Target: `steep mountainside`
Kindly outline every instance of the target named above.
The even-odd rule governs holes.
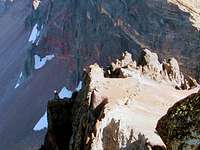
[[[200,29],[200,21],[199,23],[200,15],[200,4],[198,0],[168,0],[171,2],[179,6],[180,9],[184,11],[189,12],[191,16],[190,19],[193,23],[193,25],[199,29]]]
[[[198,29],[199,6],[192,1],[180,0],[171,0],[171,2],[164,0],[114,0],[110,1],[104,0],[21,0],[0,0],[0,87],[0,149],[5,150],[22,149],[38,149],[45,132],[34,132],[33,128],[40,118],[45,113],[47,101],[52,97],[52,91],[56,89],[59,91],[65,86],[69,89],[74,89],[80,81],[83,68],[96,62],[101,66],[105,66],[114,60],[126,50],[130,52],[136,61],[139,58],[140,50],[145,47],[161,55],[161,59],[175,57],[180,63],[180,67],[183,72],[199,79],[200,75],[199,56],[200,35]]]
[[[85,1],[51,1],[47,4],[51,5],[45,14],[48,14],[45,21],[47,22],[46,32],[38,50],[53,50],[62,54],[67,58],[68,65],[67,68],[71,68],[72,73],[69,73],[69,78],[75,74],[74,84],[80,77],[80,72],[83,67],[96,61],[103,65],[104,65],[111,61],[124,50],[129,50],[137,58],[140,48],[148,48],[152,49],[160,54],[161,58],[164,58],[173,56],[177,58],[181,64],[181,68],[188,72],[194,76],[199,77],[199,73],[195,70],[199,69],[199,52],[200,35],[198,30],[193,25],[191,18],[194,17],[193,22],[197,22],[198,18],[193,15],[193,11],[191,9],[198,12],[195,8],[191,7],[189,13],[180,9],[187,5],[186,1],[178,1],[171,3],[165,0],[133,0],[125,1],[115,0],[111,2],[103,0],[91,1],[89,0]]]

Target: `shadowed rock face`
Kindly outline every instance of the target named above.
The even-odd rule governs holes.
[[[180,150],[178,149],[185,150],[198,150],[200,147],[200,92],[199,92],[189,96],[178,102],[172,107],[168,110],[167,114],[161,118],[158,122],[156,129],[169,150]]]
[[[191,17],[189,13],[183,12],[178,6],[168,2],[165,0],[131,0],[125,1],[115,0],[111,2],[106,0],[98,1],[89,0],[83,1],[72,1],[68,0],[64,1],[48,1],[49,8],[45,14],[49,14],[46,18],[44,22],[46,22],[46,33],[40,43],[38,50],[46,51],[50,50],[59,53],[68,63],[66,67],[72,71],[68,74],[68,78],[74,78],[68,83],[73,85],[79,79],[83,67],[96,62],[104,66],[109,63],[125,50],[127,50],[134,55],[132,56],[138,59],[140,48],[149,48],[158,53],[162,58],[175,57],[180,62],[180,66],[183,72],[189,72],[193,77],[197,75],[196,67],[199,63],[200,49],[199,51],[200,36],[199,31],[193,26],[189,18]]]
[[[60,100],[56,100],[54,101],[50,101],[48,104],[48,133],[46,136],[44,146],[41,147],[41,150],[45,149],[48,150],[63,150],[68,148],[69,142],[72,135],[72,127],[71,114],[72,102],[67,100],[67,101]]]

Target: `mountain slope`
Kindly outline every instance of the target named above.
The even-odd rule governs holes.
[[[8,7],[0,15],[0,70],[0,119],[0,149],[26,149],[40,146],[41,141],[37,139],[37,135],[42,138],[40,133],[33,132],[33,128],[37,122],[46,110],[46,104],[52,96],[53,90],[59,90],[64,86],[70,89],[74,89],[81,79],[82,69],[97,61],[101,66],[105,66],[111,62],[120,55],[122,51],[127,50],[132,53],[134,58],[138,58],[141,48],[146,47],[155,51],[163,58],[176,57],[181,64],[181,69],[184,73],[188,73],[199,78],[199,32],[193,25],[190,14],[182,10],[178,6],[163,0],[126,0],[101,1],[87,0],[83,1],[73,0],[42,0],[37,9],[33,8],[32,3],[37,1],[14,0],[14,2],[6,1],[0,1],[0,7]],[[42,58],[48,55],[55,55],[55,58],[46,62],[44,66],[39,69],[35,69],[35,56]],[[36,23],[40,32],[36,43],[28,42],[32,30]],[[34,135],[35,140],[31,140]]]
[[[88,1],[90,0],[82,2],[78,1],[65,1],[67,2],[58,1],[50,3],[52,9],[48,9],[49,16],[47,21],[48,23],[47,34],[41,44],[42,49],[56,49],[56,51],[61,52],[68,58],[68,67],[71,66],[70,62],[73,62],[76,71],[74,72],[76,76],[75,80],[79,80],[81,68],[90,64],[97,60],[100,64],[104,65],[112,60],[124,50],[129,50],[136,59],[141,48],[149,48],[160,54],[161,58],[176,57],[181,64],[181,67],[184,72],[191,72],[190,75],[197,76],[198,72],[197,72],[199,61],[199,46],[200,40],[199,35],[199,31],[192,25],[190,13],[180,10],[178,6],[165,0],[153,0],[141,1],[137,0],[123,1],[116,0],[111,2],[105,1]]]

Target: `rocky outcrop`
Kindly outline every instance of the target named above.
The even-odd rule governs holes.
[[[127,52],[123,53],[121,58],[116,60],[116,62],[112,62],[110,66],[109,66],[105,72],[105,77],[114,78],[125,78],[129,76],[131,76],[126,73],[127,68],[128,69],[133,70],[134,68],[135,70],[137,66],[137,62],[132,60],[132,55],[126,51]]]
[[[140,149],[149,150],[166,150],[165,145],[159,136],[155,132],[155,128],[158,120],[165,114],[169,107],[183,97],[188,95],[197,90],[198,89],[188,90],[177,90],[168,84],[160,82],[150,77],[147,71],[144,73],[142,68],[147,67],[148,63],[141,65],[136,65],[136,62],[132,60],[131,55],[127,52],[125,52],[120,59],[116,60],[116,63],[112,63],[109,67],[103,70],[98,64],[91,65],[85,72],[83,76],[84,86],[80,92],[75,92],[70,100],[50,102],[48,108],[48,116],[49,128],[42,150],[51,150],[55,149],[62,150],[66,149],[75,150],[104,150],[136,150]],[[121,74],[115,71],[120,70]],[[148,49],[148,54],[152,54],[151,53]],[[64,106],[67,104],[65,108],[59,106]]]
[[[159,73],[160,74],[162,70],[162,66],[158,59],[158,55],[155,53],[154,53],[147,49],[144,49],[141,54],[140,58],[139,59],[139,65],[141,65],[144,73],[148,73],[149,75],[152,74],[152,77],[156,78],[156,75],[157,77]],[[154,75],[155,73],[155,77]]]
[[[139,60],[139,65],[143,66],[142,67],[143,72],[147,74],[152,78],[158,80],[163,80],[169,81],[178,89],[190,89],[195,87],[198,85],[195,79],[193,79],[189,76],[187,75],[185,76],[180,70],[178,62],[175,58],[171,58],[166,61],[165,59],[161,64],[159,61],[157,54],[150,51],[151,50],[145,49],[144,49]]]
[[[116,60],[116,62],[111,64],[111,65],[108,69],[105,75],[106,77],[117,78],[123,78],[130,77],[132,71],[137,71],[141,74],[145,74],[149,76],[150,78],[161,82],[163,81],[167,82],[175,87],[175,88],[184,90],[185,89],[189,89],[197,87],[198,84],[196,80],[189,76],[183,74],[180,70],[179,65],[176,59],[175,58],[171,58],[166,61],[164,60],[161,64],[159,61],[158,54],[154,53],[147,49],[143,49],[141,53],[141,55],[138,61],[138,62],[132,60],[132,56],[130,53],[126,52],[123,54],[122,58]]]
[[[172,107],[168,110],[167,114],[161,118],[158,122],[156,129],[158,133],[159,134],[169,150],[196,150],[200,149],[200,90],[199,92],[191,95],[178,102]]]
[[[62,99],[58,100],[50,101],[48,104],[48,131],[46,136],[44,145],[39,149],[44,150],[63,150],[68,148],[69,143],[72,133],[72,128],[71,111],[72,103],[70,100],[70,99],[64,101]]]
[[[179,65],[176,59],[175,58],[171,58],[166,62],[165,60],[162,65],[163,66],[163,70],[164,74],[166,77],[168,79],[177,86],[174,86],[178,89],[190,89],[196,87],[198,85],[197,81],[188,75],[183,75],[183,74],[180,70]]]

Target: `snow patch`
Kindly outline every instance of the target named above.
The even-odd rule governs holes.
[[[30,36],[28,41],[32,43],[33,45],[35,43],[38,38],[40,34],[40,30],[38,30],[38,24],[35,24],[33,28]],[[41,30],[43,27],[42,25]]]
[[[92,19],[90,14],[91,13],[87,11],[87,17],[90,21]]]
[[[15,86],[15,89],[19,87],[20,85],[18,82]]]
[[[39,131],[48,127],[47,114],[47,112],[45,112],[45,113],[40,119],[33,129],[35,131]],[[61,99],[66,98],[71,98],[73,93],[73,92],[69,90],[65,87],[63,87],[59,93],[59,96]],[[80,81],[76,89],[76,91],[80,91],[82,89],[82,85],[83,83],[84,82]]]
[[[38,10],[37,9],[39,6],[41,2],[40,0],[33,0],[33,4],[34,10]]]
[[[23,75],[23,73],[21,72],[18,79],[16,84],[14,88],[17,89],[20,85]]]
[[[74,92],[69,90],[64,86],[59,93],[59,96],[61,99],[66,98],[71,98],[73,93]],[[83,88],[82,87],[83,82],[81,81],[80,81],[76,89],[74,90],[78,92],[79,91]]]
[[[84,82],[80,81],[76,89],[76,91],[80,91],[82,88],[82,83]]]
[[[48,127],[47,114],[47,112],[45,112],[45,113],[40,119],[33,129],[35,131],[39,131],[44,129]]]
[[[56,56],[54,55],[48,55],[43,58],[39,57],[41,56],[35,55],[34,54],[35,63],[34,67],[35,69],[39,69],[43,67],[46,63],[46,62],[51,60]]]
[[[21,72],[19,77],[22,78],[23,74],[22,72]]]
[[[66,98],[71,98],[72,96],[72,91],[69,90],[65,87],[63,87],[59,93],[59,96],[61,99]]]

